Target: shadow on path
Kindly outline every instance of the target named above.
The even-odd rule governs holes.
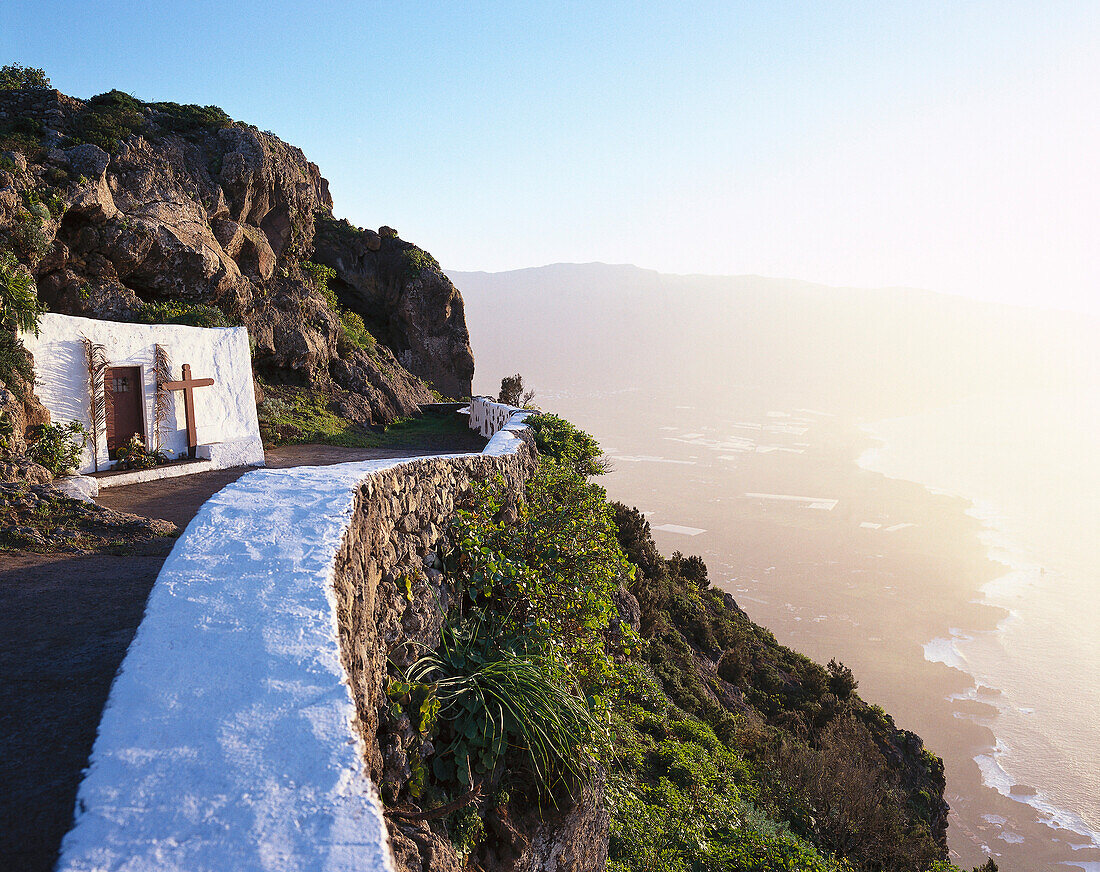
[[[0,554],[0,786],[0,868],[16,870],[49,870],[54,866],[61,838],[71,825],[75,796],[113,678],[142,617],[144,604],[171,544],[169,540],[162,553],[143,556]]]

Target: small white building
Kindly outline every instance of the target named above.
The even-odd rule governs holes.
[[[206,462],[158,468],[169,474],[246,465],[263,466],[264,456],[257,417],[247,328],[201,328],[188,326],[123,323],[45,313],[40,320],[39,335],[24,334],[21,340],[34,357],[37,394],[50,413],[54,424],[78,420],[94,437],[85,448],[80,473],[102,472],[112,468],[118,450],[136,434],[147,449],[160,449],[171,461],[195,457]],[[94,384],[101,407],[98,425],[93,427],[92,398],[86,343],[97,345],[107,367]],[[194,404],[191,419],[194,444],[189,446],[187,394]],[[158,391],[157,360],[171,381],[162,381]],[[188,374],[190,387],[182,384]],[[162,477],[150,470],[150,478]]]

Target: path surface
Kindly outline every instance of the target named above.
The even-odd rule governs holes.
[[[26,552],[0,552],[0,869],[46,872],[54,867],[61,838],[71,825],[75,798],[113,678],[142,618],[148,596],[174,541],[167,540],[145,555],[42,555]],[[251,469],[238,468],[107,489],[96,502],[114,509],[172,521],[183,530],[206,500]],[[276,468],[325,465],[361,460],[420,456],[474,448],[445,445],[432,449],[354,449],[325,446],[289,446],[268,452],[268,466]]]
[[[131,485],[102,489],[96,503],[123,512],[172,521],[183,530],[204,502],[224,487],[253,469],[249,467],[238,467]],[[436,450],[359,449],[320,445],[292,445],[269,450],[265,453],[268,468],[329,465],[345,462],[418,456],[440,453]]]

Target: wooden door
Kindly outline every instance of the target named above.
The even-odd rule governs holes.
[[[108,369],[105,378],[107,445],[110,459],[116,459],[117,450],[129,442],[133,435],[138,434],[144,442],[143,393],[139,367],[113,367]]]

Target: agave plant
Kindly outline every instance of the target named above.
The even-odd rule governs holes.
[[[517,652],[501,641],[490,620],[478,616],[460,625],[444,627],[440,647],[416,660],[406,676],[410,684],[424,686],[438,703],[437,715],[442,740],[451,739],[437,754],[432,767],[440,781],[455,781],[470,790],[491,779],[508,751],[516,752],[527,761],[539,793],[553,800],[555,789],[583,781],[592,760],[585,749],[597,727],[586,701],[564,672],[543,655]]]

